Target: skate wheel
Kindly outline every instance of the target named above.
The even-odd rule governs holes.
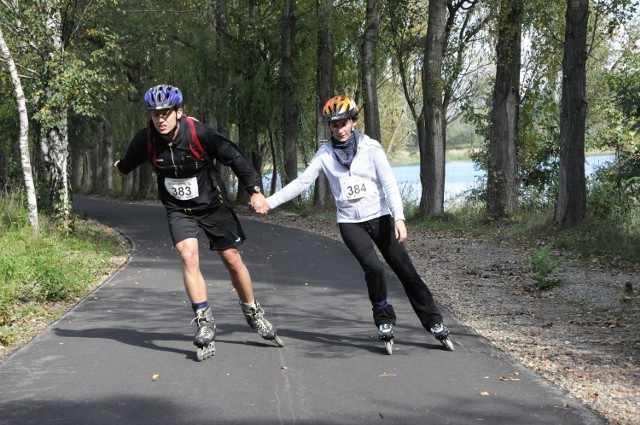
[[[450,351],[454,351],[454,347],[452,341],[448,337],[440,341],[441,343],[446,350]]]
[[[387,354],[392,355],[393,353],[393,340],[388,340],[390,341],[385,341],[385,346]]]
[[[215,349],[212,345],[208,345],[208,346],[201,347],[197,347],[196,356],[198,361],[203,361],[215,355]]]
[[[278,335],[274,335],[273,339],[271,340],[279,347],[283,347],[285,346],[283,341],[282,340]]]

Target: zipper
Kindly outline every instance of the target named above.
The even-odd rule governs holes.
[[[176,178],[180,177],[178,176],[177,167],[175,163],[174,152],[172,148],[173,147],[173,143],[169,143],[168,146],[170,151],[172,164],[174,168],[174,173],[176,177]]]

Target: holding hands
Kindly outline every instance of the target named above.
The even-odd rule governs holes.
[[[257,214],[266,215],[270,208],[267,202],[265,196],[260,193],[255,193],[251,195],[250,203],[249,204],[252,210]]]

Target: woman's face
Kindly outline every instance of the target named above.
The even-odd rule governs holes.
[[[343,120],[335,121],[329,123],[329,127],[332,134],[335,139],[341,142],[347,141],[351,135],[354,125],[353,119],[345,119]]]

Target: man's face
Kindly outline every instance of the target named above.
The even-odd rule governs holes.
[[[343,120],[336,121],[329,123],[329,127],[335,139],[341,142],[347,141],[351,135],[353,128],[353,121],[350,119],[345,119]]]
[[[181,118],[182,114],[182,109],[180,108],[176,109],[171,108],[167,109],[150,110],[151,119],[156,130],[162,135],[167,135],[176,127],[177,121]]]

